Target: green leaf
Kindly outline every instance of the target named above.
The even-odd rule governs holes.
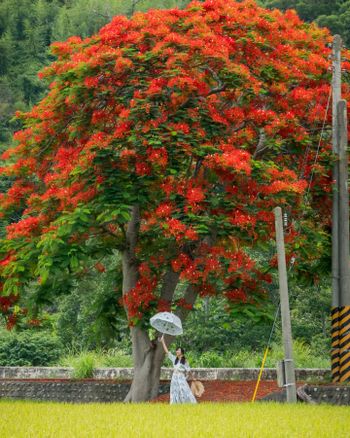
[[[73,270],[76,270],[79,266],[79,260],[77,256],[74,256],[70,258],[70,265]]]
[[[41,269],[40,272],[40,277],[41,285],[44,285],[47,281],[49,276],[49,272],[50,271]]]
[[[121,211],[119,216],[120,216],[127,221],[129,221],[131,217],[129,212],[127,211]]]

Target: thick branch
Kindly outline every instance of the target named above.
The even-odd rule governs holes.
[[[131,327],[130,330],[133,346],[133,362],[135,367],[139,367],[143,366],[145,358],[151,347],[151,343],[149,338],[147,332],[138,327]]]
[[[186,304],[193,306],[195,302],[198,295],[198,294],[194,289],[192,285],[189,285],[186,290],[184,297]],[[191,310],[184,308],[180,308],[176,313],[182,321],[184,321],[190,311]]]
[[[128,224],[126,232],[126,241],[127,245],[130,255],[134,256],[135,252],[135,250],[138,238],[138,234],[140,225],[140,212],[139,207],[140,206],[136,205],[132,207],[131,212],[131,218]]]
[[[206,65],[203,68],[211,72],[212,75],[214,79],[217,83],[218,85],[210,90],[209,91],[205,96],[192,96],[187,99],[184,103],[180,105],[179,109],[183,109],[187,107],[191,101],[195,102],[198,100],[204,101],[206,97],[211,96],[209,95],[217,94],[221,92],[226,90],[226,84],[223,83],[215,71],[210,67]]]
[[[165,300],[171,302],[177,285],[179,280],[179,273],[175,273],[170,267],[167,272],[164,274],[163,281],[160,297]]]
[[[265,150],[269,147],[265,146],[266,139],[266,135],[263,129],[260,129],[259,132],[259,140],[255,151],[252,158],[254,159]]]
[[[217,83],[218,84],[216,88],[211,89],[207,95],[207,96],[218,93],[225,90],[226,86],[221,80],[217,73],[213,70],[210,66],[206,65],[205,68],[207,70],[212,74],[212,76]]]
[[[196,164],[196,165],[193,177],[195,178],[197,177],[203,161],[203,158],[199,158]]]
[[[136,285],[138,274],[135,252],[137,242],[140,223],[140,217],[139,206],[133,206],[131,210],[131,218],[128,224],[126,232],[126,247],[122,254],[123,276],[123,295],[125,294]]]

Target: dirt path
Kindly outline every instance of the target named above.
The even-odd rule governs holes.
[[[203,381],[205,388],[205,392],[199,400],[201,402],[211,401],[218,402],[228,402],[237,401],[235,402],[251,401],[255,389],[256,381]],[[266,395],[279,389],[275,381],[261,381],[257,395],[257,399],[264,397]],[[169,403],[169,394],[163,394],[153,401],[156,402],[163,402]]]

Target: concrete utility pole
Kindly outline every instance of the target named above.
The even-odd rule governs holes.
[[[332,125],[333,131],[332,139],[333,151],[336,158],[333,169],[333,178],[334,182],[333,189],[332,228],[332,319],[332,349],[331,358],[333,382],[341,382],[350,381],[350,294],[349,219],[348,167],[347,149],[348,145],[347,122],[347,104],[345,100],[341,100],[341,49],[342,41],[339,35],[335,35],[333,42],[333,73],[332,82],[333,104],[333,121]]]
[[[346,100],[340,100],[337,105],[337,134],[338,142],[339,164],[339,237],[339,276],[340,306],[350,306],[350,283],[349,278],[350,274],[349,269],[349,200],[348,177],[348,155],[347,151],[348,143],[347,118],[347,104]]]
[[[339,250],[338,246],[339,242],[339,218],[338,220],[339,204],[338,182],[339,178],[339,163],[336,161],[333,168],[333,182],[334,180],[333,193],[332,222],[332,307],[338,307],[340,298],[339,293]],[[332,146],[333,152],[338,156],[337,125],[337,105],[341,98],[341,49],[342,41],[340,35],[335,35],[333,40],[332,61],[333,72],[332,77]]]
[[[340,297],[339,274],[339,194],[338,190],[339,176],[339,163],[337,159],[333,164],[332,223],[332,300],[331,321],[332,325],[331,334],[331,364],[332,378],[333,382],[339,382],[339,315]],[[336,157],[338,156],[338,144],[337,131],[338,127],[337,120],[337,105],[341,98],[341,49],[342,41],[340,35],[335,35],[333,39],[332,56],[332,150]]]
[[[297,402],[296,390],[295,373],[292,350],[292,338],[290,314],[288,290],[287,271],[285,254],[284,239],[282,215],[282,211],[280,207],[274,208],[275,220],[276,239],[278,260],[279,286],[281,309],[282,329],[285,357],[284,361],[287,399],[287,402]]]
[[[340,300],[338,309],[339,313],[338,320],[339,382],[345,382],[350,381],[350,288],[349,245],[349,202],[348,179],[348,158],[347,149],[348,145],[347,102],[344,100],[340,100],[337,105],[337,135],[339,158],[339,238],[339,292]]]

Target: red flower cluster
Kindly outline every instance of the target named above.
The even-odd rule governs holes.
[[[33,327],[37,327],[41,325],[42,321],[38,319],[31,319],[27,321],[27,323],[28,325]]]
[[[17,322],[18,316],[17,318],[17,314],[14,313],[7,316],[7,321],[6,326],[7,330],[12,330],[15,326]]]
[[[254,227],[256,222],[256,217],[246,213],[239,210],[236,210],[233,214],[233,216],[229,219],[232,224],[239,227],[244,228],[250,227]]]
[[[193,309],[193,305],[187,302],[184,298],[180,298],[175,302],[178,307],[181,307],[188,310],[192,310]]]
[[[202,283],[198,289],[199,290],[199,294],[201,297],[210,296],[214,296],[216,295],[216,291],[214,286],[210,284],[206,283]]]
[[[235,302],[247,302],[247,295],[243,289],[241,288],[237,289],[225,292],[225,296],[229,299],[228,300]]]
[[[255,263],[249,256],[242,252],[238,252],[231,255],[230,259],[231,261],[227,271],[230,273],[240,271],[238,270],[250,271],[254,268],[255,264]]]
[[[10,308],[18,301],[19,297],[18,295],[11,294],[7,296],[0,296],[0,311],[5,314],[7,314]]]
[[[128,317],[130,322],[136,322],[142,319],[144,313],[151,310],[152,305],[157,305],[157,298],[154,293],[154,290],[158,282],[156,278],[151,278],[141,277],[134,288],[129,291],[123,298],[124,304],[127,310]]]
[[[156,311],[159,312],[167,312],[171,311],[171,303],[169,301],[161,299],[158,299],[158,301]]]
[[[183,253],[180,253],[178,257],[174,260],[171,263],[174,272],[179,272],[183,270],[188,268],[191,264],[192,262],[191,258],[187,255]]]
[[[0,266],[6,266],[11,263],[11,262],[15,260],[15,255],[11,252],[7,254],[5,258],[0,261]]]
[[[101,273],[105,272],[106,270],[105,266],[100,262],[97,262],[95,265],[96,270],[100,272]]]
[[[164,167],[167,165],[168,157],[167,150],[163,147],[161,148],[155,148],[157,149],[152,148],[148,148],[147,151],[148,157],[148,161],[153,165]]]
[[[192,240],[198,240],[198,235],[192,227],[188,227],[183,223],[179,219],[171,218],[162,223],[164,235],[167,237],[175,237],[176,241],[180,242],[185,239]]]
[[[192,187],[188,189],[186,194],[186,198],[191,205],[199,203],[205,199],[205,195],[202,188],[198,187]]]
[[[46,216],[40,215],[35,217],[33,216],[23,219],[16,223],[11,224],[6,227],[9,239],[14,239],[22,237],[30,237],[34,232],[39,232],[40,226],[46,221]]]
[[[174,207],[170,204],[165,202],[166,203],[162,203],[156,208],[155,213],[157,216],[161,218],[170,216],[172,212]]]

